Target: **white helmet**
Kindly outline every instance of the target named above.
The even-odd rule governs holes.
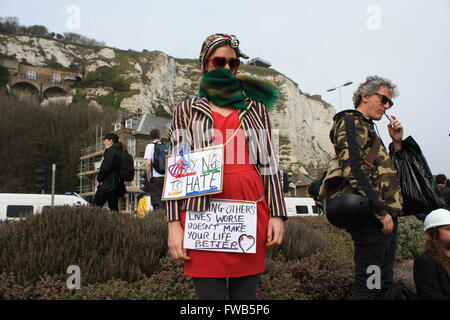
[[[450,224],[450,211],[442,208],[433,211],[429,213],[426,217],[424,221],[424,231],[426,231],[431,228]]]

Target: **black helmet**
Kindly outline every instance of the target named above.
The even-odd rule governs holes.
[[[368,198],[357,194],[339,194],[334,197],[326,199],[325,206],[325,213],[330,223],[339,228],[347,228],[356,225],[365,219],[370,213],[370,202]]]

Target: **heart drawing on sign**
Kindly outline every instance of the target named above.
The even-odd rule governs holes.
[[[245,234],[241,234],[243,235],[239,236],[238,241],[240,247],[243,252],[248,252],[255,244],[255,239],[253,236]]]

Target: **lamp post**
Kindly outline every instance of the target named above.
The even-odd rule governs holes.
[[[337,87],[333,88],[327,89],[327,92],[330,92],[335,90],[338,89],[339,93],[340,104],[339,107],[342,108],[342,103],[341,92],[341,88],[345,86],[347,86],[353,84],[353,82],[347,82]]]

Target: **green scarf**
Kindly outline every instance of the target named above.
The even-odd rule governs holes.
[[[270,111],[279,99],[279,91],[276,87],[273,81],[264,80],[249,76],[234,76],[229,69],[222,68],[210,71],[203,75],[200,82],[199,96],[207,98],[218,106],[231,105],[238,109],[246,109],[248,105],[244,102],[247,97],[251,98],[265,105]]]

